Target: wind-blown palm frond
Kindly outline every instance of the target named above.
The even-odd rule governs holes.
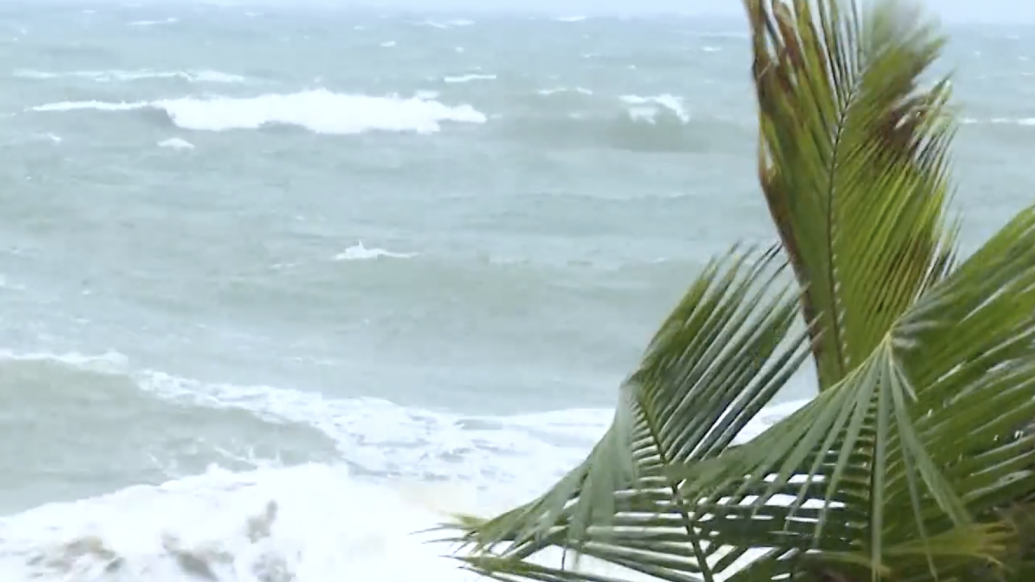
[[[766,294],[779,263],[772,253],[755,262],[731,256],[708,267],[660,330],[638,370],[623,384],[613,425],[585,462],[540,499],[489,521],[467,519],[458,526],[474,554],[462,558],[471,569],[505,580],[600,581],[610,578],[529,561],[542,548],[557,546],[660,579],[683,582],[805,580],[811,582],[1029,580],[1035,572],[1035,434],[1024,430],[1035,416],[1035,207],[1025,211],[957,268],[954,248],[957,226],[946,219],[948,149],[955,130],[947,106],[949,83],[944,78],[925,91],[917,86],[944,42],[917,14],[885,0],[866,11],[834,0],[744,0],[751,26],[760,129],[760,176],[763,193],[801,292]],[[797,368],[806,350],[816,359],[819,397],[745,445],[730,446],[737,435]],[[791,335],[796,310],[806,324],[804,337]]]
[[[674,482],[668,481],[663,470],[673,463],[685,463],[717,456],[785,384],[807,356],[805,335],[790,336],[790,329],[797,316],[797,297],[786,287],[773,293],[783,263],[774,252],[760,256],[752,251],[738,256],[736,252],[707,266],[653,340],[638,370],[623,384],[614,423],[586,461],[540,499],[488,522],[466,521],[464,542],[485,550],[509,541],[503,554],[510,559],[528,557],[544,547],[558,544],[591,556],[598,554],[597,541],[615,534],[614,515],[641,506],[645,498],[665,503],[668,513],[665,518],[682,524],[684,535],[693,528],[687,510],[677,498]],[[470,558],[471,565],[484,568],[484,559]],[[689,572],[696,568],[689,562],[685,566]]]
[[[954,130],[945,109],[950,84],[944,79],[925,91],[917,90],[918,80],[938,54],[944,41],[914,14],[887,2],[877,4],[865,19],[854,2],[847,8],[834,1],[788,3],[746,0],[752,34],[760,129],[760,170],[763,192],[793,268],[804,289],[802,309],[810,322],[821,390],[835,384],[870,354],[895,318],[950,264],[954,230],[945,227],[943,211],[947,195],[946,152]]]
[[[778,544],[782,550],[827,550],[832,537],[824,530],[834,522],[837,531],[832,540],[854,537],[851,551],[813,553],[807,560],[827,565],[839,561],[895,572],[894,580],[928,580],[934,570],[942,580],[972,572],[976,565],[1003,560],[1015,567],[1032,567],[1031,558],[1019,555],[1013,526],[1000,510],[1035,490],[1035,435],[1017,435],[1018,428],[1035,416],[1035,207],[1023,212],[948,278],[935,285],[894,323],[875,351],[842,381],[750,443],[704,463],[673,470],[672,478],[685,480],[680,491],[688,499],[753,496],[749,512],[723,504],[698,504],[712,515],[696,524],[719,539],[736,539],[754,548],[773,544],[772,524],[756,529],[751,521],[775,519],[767,504],[772,495],[789,491],[794,477],[803,483],[790,506],[837,506],[833,512],[805,511],[800,517],[813,518],[811,545]],[[756,580],[750,567],[737,573],[732,579]],[[740,537],[726,538],[735,529]]]

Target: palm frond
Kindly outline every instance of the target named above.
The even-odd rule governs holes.
[[[731,254],[707,267],[653,340],[640,366],[623,385],[613,425],[587,459],[541,498],[491,520],[466,519],[454,526],[474,554],[460,558],[467,567],[500,580],[612,582],[609,576],[534,563],[533,556],[551,546],[661,580],[677,582],[849,581],[1026,580],[1035,572],[1035,389],[1035,207],[1025,211],[957,269],[954,249],[957,226],[946,218],[948,149],[954,133],[946,78],[921,91],[918,85],[944,42],[917,14],[885,0],[867,10],[836,0],[745,0],[752,31],[760,129],[759,163],[763,192],[800,290],[797,294],[777,282],[783,263],[773,254]],[[817,360],[819,397],[745,445],[731,446],[734,438],[786,382],[809,353]],[[807,329],[800,337],[791,333],[799,310]]]
[[[944,79],[925,90],[918,89],[920,77],[938,55],[944,40],[914,13],[902,10],[897,3],[879,2],[865,15],[856,5],[827,0],[809,1],[746,0],[752,35],[760,130],[759,164],[763,193],[803,292],[802,311],[812,326],[813,346],[821,389],[832,386],[866,358],[897,316],[951,265],[955,228],[947,226],[943,211],[949,193],[945,159],[954,128],[945,110],[950,84]]]
[[[945,579],[971,571],[977,565],[1008,563],[1015,568],[1030,568],[1035,562],[1022,553],[1016,538],[1017,523],[1002,512],[1035,490],[1035,435],[1017,433],[1035,413],[1035,209],[1023,212],[952,274],[930,288],[894,325],[871,356],[839,383],[753,441],[712,460],[673,470],[672,479],[685,479],[680,491],[686,499],[725,499],[722,503],[706,506],[713,518],[696,522],[701,530],[716,534],[712,539],[761,547],[779,540],[781,549],[814,550],[807,560],[867,562],[873,570],[894,570],[896,580],[925,580],[933,574]],[[773,497],[793,486],[795,480],[803,483],[788,502],[790,508],[824,507],[828,510],[796,514],[812,522],[813,548],[796,547],[772,535],[771,530],[788,530],[797,511],[771,510]],[[832,523],[837,529],[832,538],[855,540],[849,552],[829,552]],[[742,500],[750,494],[749,511],[740,506],[727,510],[729,499]],[[731,579],[756,580],[747,569]],[[728,536],[732,523],[740,529],[740,536]]]
[[[455,525],[463,532],[460,541],[484,553],[507,543],[499,561],[487,556],[468,558],[470,567],[503,573],[507,563],[525,573],[522,560],[549,546],[565,547],[589,556],[601,555],[600,542],[612,549],[605,559],[659,576],[662,566],[619,556],[620,546],[606,544],[603,540],[621,538],[629,523],[644,519],[643,508],[649,506],[651,514],[663,509],[664,515],[646,518],[675,524],[686,536],[694,532],[686,504],[677,497],[676,484],[668,480],[664,469],[673,463],[686,463],[717,456],[786,383],[808,355],[804,334],[790,335],[797,314],[797,298],[789,287],[778,288],[783,263],[775,251],[738,253],[734,251],[706,268],[655,336],[638,370],[623,384],[613,425],[585,462],[560,481],[551,491],[529,504],[486,522],[467,520]],[[695,560],[705,561],[706,548],[696,543],[697,556],[673,568],[687,572],[696,571]],[[636,529],[650,524],[637,522]]]

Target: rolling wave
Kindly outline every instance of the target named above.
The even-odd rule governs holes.
[[[290,125],[305,128],[315,133],[336,134],[356,134],[372,131],[431,133],[439,131],[443,122],[484,124],[486,116],[469,105],[448,106],[433,100],[419,98],[382,97],[337,93],[322,89],[292,93],[268,94],[252,97],[180,98],[135,102],[79,101],[49,103],[29,108],[35,112],[70,112],[87,110],[113,112],[148,110],[162,110],[174,125],[183,129],[202,131],[222,131],[236,129],[256,129],[270,125]]]
[[[328,582],[344,578],[361,580],[458,582],[476,579],[445,556],[451,549],[420,533],[458,512],[488,514],[527,498],[584,454],[610,421],[609,410],[570,410],[512,417],[466,417],[409,409],[375,400],[333,401],[317,395],[267,387],[212,386],[151,372],[133,371],[119,353],[97,356],[7,353],[0,361],[4,376],[22,379],[4,390],[33,391],[41,382],[68,393],[85,390],[106,392],[129,383],[173,406],[187,405],[215,410],[245,410],[266,424],[292,420],[308,423],[337,441],[344,461],[359,449],[368,450],[366,462],[379,458],[391,465],[413,468],[448,467],[437,483],[428,473],[362,478],[355,474],[356,463],[337,461],[286,464],[270,459],[251,459],[254,467],[232,471],[213,464],[203,471],[151,484],[135,484],[89,498],[48,503],[0,518],[0,577],[7,580],[34,579],[46,582],[114,582],[143,579],[165,582],[205,579],[226,582]],[[802,404],[792,403],[764,411],[741,438],[749,438]],[[51,415],[45,431],[68,430],[68,418]],[[61,404],[62,398],[45,397],[33,401],[40,409]],[[103,427],[77,426],[75,430],[90,434]],[[600,573],[615,571],[590,563],[586,566]],[[540,559],[554,563],[559,556],[547,554]],[[112,438],[126,438],[115,426]],[[575,438],[562,446],[556,437]]]

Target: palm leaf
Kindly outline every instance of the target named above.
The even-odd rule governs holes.
[[[706,506],[712,518],[696,522],[700,531],[719,534],[714,540],[760,547],[773,543],[772,530],[789,530],[795,512],[772,509],[771,497],[802,481],[789,506],[793,507],[824,506],[828,511],[804,511],[796,516],[811,520],[815,546],[806,549],[780,540],[781,549],[818,550],[807,557],[811,562],[846,561],[896,573],[895,580],[926,580],[933,573],[945,580],[971,571],[978,565],[1005,562],[1016,568],[1031,568],[1035,562],[1018,547],[1014,528],[1001,511],[1035,490],[1035,436],[1016,433],[1035,414],[1035,229],[1035,206],[1023,212],[948,278],[935,285],[894,323],[889,333],[867,360],[831,389],[748,444],[707,461],[671,471],[672,478],[684,480],[680,493],[687,499],[743,498],[753,494],[748,511],[742,506],[727,510],[728,503]],[[824,530],[835,524],[833,539],[854,539],[850,552],[829,552],[831,533]],[[749,569],[738,572],[732,579],[757,580]],[[822,457],[821,451],[838,451],[836,462]],[[734,523],[742,534],[727,535]]]
[[[540,499],[489,521],[468,519],[456,525],[475,554],[462,558],[469,568],[503,580],[612,580],[605,576],[530,561],[544,547],[559,547],[662,580],[683,581],[862,580],[1021,580],[1035,571],[1035,527],[1035,435],[1021,431],[1035,415],[1035,208],[1023,213],[956,270],[954,225],[946,220],[948,148],[955,130],[946,105],[950,86],[945,78],[919,90],[923,74],[939,53],[944,40],[916,14],[884,1],[866,11],[831,0],[745,1],[752,30],[760,128],[760,173],[764,195],[801,293],[765,293],[780,265],[771,254],[753,262],[730,255],[706,269],[653,341],[640,367],[622,387],[614,424],[586,461]],[[817,367],[820,393],[815,400],[744,446],[731,446],[734,437],[798,368],[807,339]],[[806,326],[806,338],[791,337],[796,302]]]
[[[687,573],[698,570],[694,560],[705,561],[706,548],[699,544],[691,544],[698,555],[677,565],[648,564],[629,556],[621,557],[622,546],[605,543],[607,539],[621,540],[630,526],[640,531],[659,520],[676,525],[682,536],[694,536],[690,514],[663,470],[673,463],[686,463],[717,456],[776,394],[808,355],[804,335],[789,335],[797,314],[797,297],[786,287],[775,292],[783,265],[776,253],[734,252],[707,266],[654,338],[638,370],[622,386],[614,424],[586,461],[538,500],[487,522],[467,519],[456,525],[462,532],[461,541],[485,552],[507,542],[503,562],[484,556],[467,559],[470,567],[499,572],[505,563],[526,572],[520,561],[549,546],[565,547],[589,556],[604,556],[613,563],[664,577],[663,568],[672,567]],[[663,540],[640,538],[641,543],[658,543]],[[626,547],[636,557],[638,549]]]
[[[753,40],[755,81],[759,106],[761,182],[765,198],[795,272],[804,289],[801,309],[812,326],[813,346],[821,389],[834,385],[871,353],[896,317],[950,265],[955,229],[946,227],[943,212],[947,197],[946,152],[954,130],[944,110],[950,87],[945,79],[924,91],[918,90],[919,78],[938,54],[944,40],[915,15],[885,1],[876,5],[865,20],[854,2],[846,8],[836,1],[793,1],[793,9],[783,1],[746,0]]]

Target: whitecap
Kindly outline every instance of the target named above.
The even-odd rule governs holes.
[[[592,95],[593,93],[591,90],[580,87],[575,87],[571,88],[567,87],[556,87],[552,88],[546,88],[538,90],[537,93],[541,95],[547,96],[562,93],[575,93],[583,95]]]
[[[447,83],[457,84],[460,83],[466,83],[479,80],[494,80],[498,77],[494,74],[475,74],[466,74],[450,76],[445,76],[442,80]]]
[[[475,21],[467,19],[450,19],[452,20],[442,21],[426,20],[418,23],[419,26],[424,26],[441,29],[446,29],[456,27],[465,27],[473,25]]]
[[[195,149],[195,146],[191,143],[183,139],[174,137],[161,141],[157,143],[158,147],[172,149],[184,150]]]
[[[175,125],[184,129],[203,131],[220,131],[234,129],[255,129],[271,124],[295,125],[317,133],[332,134],[357,134],[372,131],[431,133],[439,131],[442,122],[482,124],[487,121],[486,115],[468,104],[449,106],[434,100],[393,96],[378,97],[363,95],[336,93],[323,89],[285,94],[266,94],[254,97],[222,97],[200,98],[188,97],[152,101],[128,102],[78,101],[51,103],[29,108],[37,112],[58,112],[93,110],[114,112],[147,109],[163,110]]]
[[[656,117],[662,110],[666,110],[673,114],[684,123],[689,122],[690,118],[681,98],[670,94],[661,94],[661,95],[645,97],[634,95],[627,95],[620,97],[622,101],[630,105],[629,114],[633,119],[646,121],[652,123],[656,122]]]
[[[127,23],[127,26],[142,27],[147,27],[160,25],[177,23],[180,19],[173,17],[162,19],[163,20],[146,20],[132,21]]]
[[[98,82],[127,82],[158,79],[180,79],[193,83],[242,83],[246,80],[243,76],[219,71],[206,69],[173,71],[137,70],[117,70],[45,71],[30,69],[18,69],[13,72],[13,76],[30,79],[45,80],[65,78],[81,78],[88,79]]]
[[[998,117],[990,120],[992,124],[1003,125],[1035,126],[1035,117],[1029,118],[1006,118]]]
[[[345,261],[368,260],[382,258],[411,258],[417,255],[413,253],[404,253],[394,252],[378,248],[369,248],[365,247],[362,241],[358,241],[356,245],[351,246],[347,248],[342,252],[334,256],[335,261]]]

